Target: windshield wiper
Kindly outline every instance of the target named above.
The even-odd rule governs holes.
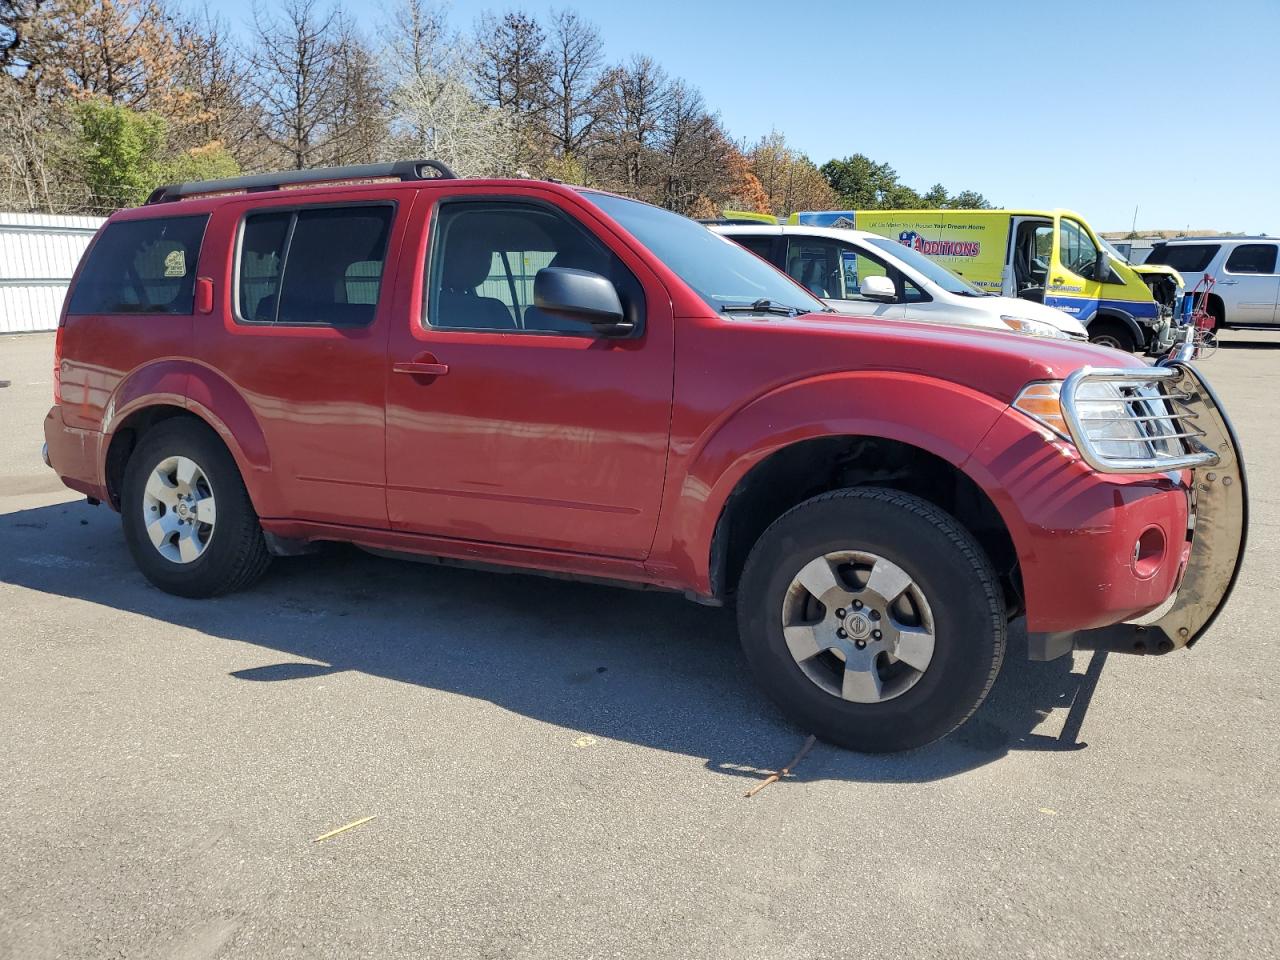
[[[797,308],[783,305],[776,305],[767,299],[760,299],[748,304],[726,304],[721,306],[721,311],[727,313],[767,313],[792,317],[804,312]]]

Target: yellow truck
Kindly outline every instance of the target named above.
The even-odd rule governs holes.
[[[939,263],[981,289],[997,295],[1021,297],[1055,307],[1077,318],[1086,327],[1091,341],[1130,351],[1164,352],[1172,341],[1172,322],[1182,290],[1182,279],[1168,267],[1135,267],[1110,250],[1080,215],[1066,210],[929,210],[810,211],[791,214],[790,224],[861,229],[894,239]]]

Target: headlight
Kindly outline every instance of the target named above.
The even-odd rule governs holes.
[[[1183,387],[1185,372],[1171,367],[1095,369],[1086,367],[1072,373],[1065,381],[1038,381],[1026,385],[1011,405],[1075,446],[1083,460],[1096,471],[1123,474],[1165,472],[1217,462],[1217,453],[1203,445],[1205,431],[1197,426],[1196,395]]]
[[[1076,394],[1077,401],[1086,404],[1088,412],[1084,424],[1089,441],[1102,443],[1108,455],[1118,458],[1133,459],[1150,456],[1150,449],[1135,412],[1115,383],[1105,382],[1083,382]],[[1013,406],[1044,425],[1065,440],[1073,441],[1061,405],[1061,381],[1031,383],[1020,393]]]
[[[1000,319],[1013,331],[1027,335],[1052,338],[1069,339],[1069,335],[1059,328],[1047,322],[1009,315],[1001,315]]]
[[[1136,382],[1127,386],[1115,381],[1101,380],[1085,380],[1076,388],[1075,399],[1080,426],[1090,444],[1111,460],[1137,460],[1176,455],[1183,450],[1176,442],[1179,437],[1176,416],[1171,412],[1157,389]],[[1014,401],[1014,407],[1047,427],[1064,440],[1075,442],[1063,412],[1061,400],[1062,381],[1029,383]]]
[[[1090,441],[1101,445],[1107,456],[1119,459],[1138,459],[1151,456],[1152,452],[1140,424],[1135,418],[1143,412],[1127,401],[1115,382],[1096,381],[1082,383],[1075,394],[1083,412],[1082,422]]]

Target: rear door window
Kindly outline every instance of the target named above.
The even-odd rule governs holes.
[[[1220,244],[1180,244],[1176,245],[1162,244],[1154,247],[1145,263],[1168,266],[1179,272],[1203,272],[1219,251]]]
[[[109,224],[93,246],[68,303],[68,314],[164,314],[189,315],[193,312],[194,280],[200,248],[208,217],[201,215],[124,221]]]
[[[354,326],[370,324],[376,312],[390,228],[395,213],[392,205],[383,204],[270,211],[246,216],[242,230],[237,274],[237,307],[241,322],[291,325]]]
[[[1276,273],[1277,247],[1273,244],[1242,244],[1232,251],[1225,265],[1225,271],[1236,274],[1272,274]]]

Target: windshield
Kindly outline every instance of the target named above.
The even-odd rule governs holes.
[[[1104,248],[1111,257],[1125,264],[1131,264],[1131,261],[1105,238],[1099,235],[1098,239]]]
[[[888,254],[947,292],[963,296],[987,296],[984,292],[914,249],[899,242],[884,238],[866,238],[866,242]]]
[[[690,219],[645,203],[585,190],[583,194],[632,234],[715,309],[756,304],[793,308],[800,312],[817,312],[825,309],[825,305],[756,255]]]

